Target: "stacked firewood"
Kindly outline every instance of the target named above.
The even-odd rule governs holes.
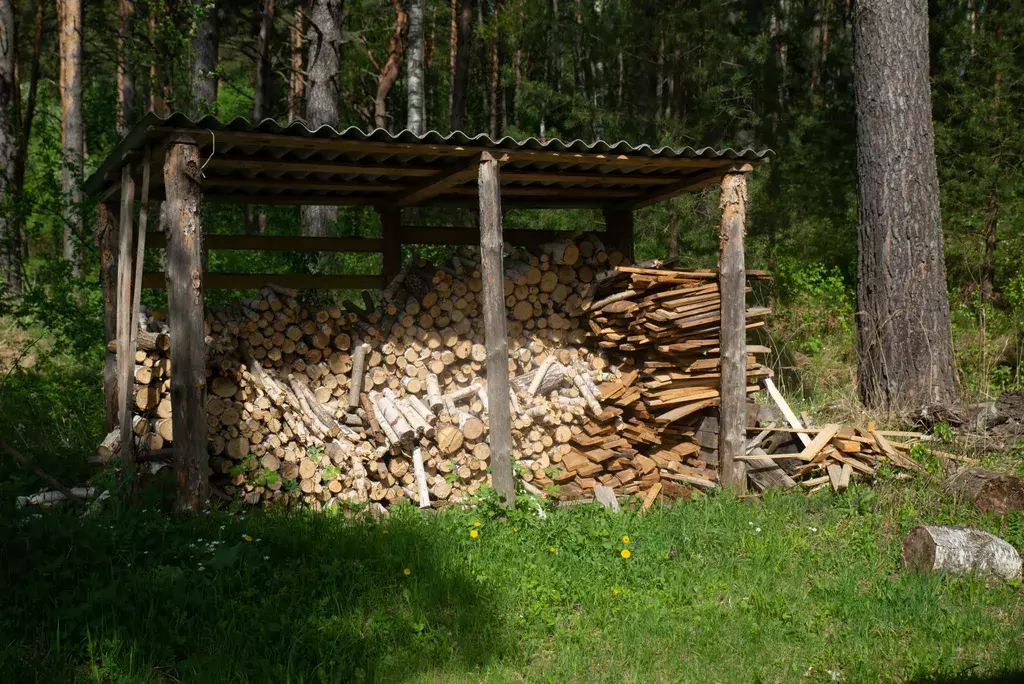
[[[456,248],[440,267],[413,256],[377,300],[365,293],[362,302],[315,309],[302,306],[293,290],[269,285],[257,297],[209,313],[207,318],[209,450],[213,484],[252,503],[301,500],[318,507],[334,499],[389,503],[403,499],[459,501],[478,492],[489,479],[490,454],[487,439],[486,351],[479,297],[482,289],[479,254],[474,248]],[[571,443],[597,416],[605,414],[597,385],[619,377],[602,350],[586,346],[587,331],[580,301],[600,271],[622,262],[622,254],[607,250],[596,235],[581,236],[529,250],[507,247],[505,291],[508,310],[509,367],[512,389],[514,452],[522,481],[539,490],[553,485]],[[151,384],[137,386],[136,420],[144,419],[149,434],[167,434],[163,441],[141,443],[150,450],[168,445],[170,435],[168,364],[154,357],[161,370]],[[101,457],[117,453],[114,435],[101,448]],[[162,336],[162,360],[171,341]]]

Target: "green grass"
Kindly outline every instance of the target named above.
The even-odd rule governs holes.
[[[431,516],[402,507],[381,524],[338,515],[220,511],[181,521],[166,516],[153,501],[84,518],[65,513],[5,515],[0,537],[3,569],[0,617],[0,682],[294,682],[549,681],[640,682],[833,681],[830,670],[846,681],[960,681],[1011,681],[1024,674],[1024,604],[1020,587],[968,578],[908,574],[901,567],[898,542],[913,525],[926,522],[970,524],[998,533],[1020,549],[1024,544],[1024,519],[985,517],[942,494],[930,480],[857,487],[844,496],[775,495],[762,501],[718,497],[651,511],[643,518],[627,511],[615,516],[589,506],[549,512],[544,520],[525,508],[502,521],[479,510],[449,510]]]

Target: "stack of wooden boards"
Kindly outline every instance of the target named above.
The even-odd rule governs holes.
[[[879,463],[885,462],[898,469],[921,471],[921,466],[908,455],[913,442],[895,441],[894,437],[916,440],[927,439],[923,434],[910,432],[888,432],[877,430],[871,422],[864,429],[832,423],[819,428],[747,428],[756,434],[748,443],[746,461],[751,482],[758,489],[762,490],[770,486],[787,488],[799,485],[814,492],[829,487],[834,491],[841,492],[847,489],[852,477],[859,475],[873,480]],[[760,447],[766,435],[773,432],[794,434],[799,438],[802,448],[792,453],[768,453]]]
[[[554,479],[562,486],[559,496],[566,498],[585,496],[597,485],[609,486],[622,495],[646,490],[656,484],[677,483],[705,488],[717,485],[717,461],[702,453],[695,434],[704,412],[718,405],[720,386],[719,331],[720,297],[716,271],[679,271],[660,268],[621,266],[599,273],[580,302],[589,327],[588,344],[595,349],[604,351],[617,374],[597,386],[606,410],[571,439],[572,451],[562,462],[562,472]],[[756,357],[769,351],[765,346],[748,346],[748,392],[757,391],[757,380],[771,373]],[[759,327],[770,310],[758,307],[747,310],[748,329]],[[747,272],[750,278],[766,278],[764,272]]]

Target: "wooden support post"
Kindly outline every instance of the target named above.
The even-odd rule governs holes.
[[[201,263],[202,253],[202,195],[200,186],[201,170],[198,146],[189,138],[172,141],[166,152],[163,172],[166,197],[161,217],[167,238],[166,268],[168,295],[168,322],[173,335],[171,347],[171,398],[174,463],[178,489],[176,508],[181,512],[198,510],[208,499],[208,468],[206,407],[206,348],[204,337],[203,289]]]
[[[721,389],[719,459],[722,484],[742,493],[746,491],[746,475],[743,461],[745,446],[746,400],[745,261],[744,251],[745,211],[747,192],[745,176],[741,173],[729,173],[722,179],[720,204],[722,209],[719,269],[721,328]]]
[[[486,350],[487,391],[489,410],[489,429],[488,442],[491,454],[491,466],[493,485],[508,508],[514,508],[515,492],[511,458],[512,443],[508,367],[509,354],[507,345],[506,308],[504,294],[504,282],[501,195],[498,160],[485,151],[481,156],[478,173],[479,207],[480,215],[482,289]]]
[[[378,209],[382,228],[383,282],[387,285],[399,272],[402,265],[401,220],[401,209],[387,207]]]
[[[142,187],[134,267],[129,278],[132,285],[131,297],[128,303],[129,310],[126,316],[128,331],[127,356],[130,360],[127,373],[131,373],[134,366],[134,356],[138,340],[143,268],[144,264],[146,233],[148,226],[149,195],[151,172],[151,148],[147,147],[144,153]],[[132,411],[133,401],[132,392],[128,392],[123,410],[124,419],[120,422],[122,459],[129,475],[133,477],[135,462]],[[130,258],[125,265],[125,273],[132,262]],[[130,386],[134,387],[129,374],[128,379]]]
[[[104,308],[104,341],[116,340],[118,332],[117,306],[118,292],[117,246],[119,242],[119,209],[116,202],[100,203],[98,208],[96,236],[99,255],[100,272],[99,276]],[[116,352],[107,350],[105,356],[103,383],[105,398],[105,432],[109,433],[117,427],[119,419],[119,393],[117,357]]]
[[[632,263],[634,259],[634,223],[632,210],[626,209],[604,209],[604,215],[607,235],[612,248],[619,251],[624,257],[624,263]]]
[[[131,177],[130,165],[125,165],[122,170],[119,241],[117,268],[117,333],[116,342],[117,356],[118,420],[123,435],[126,430],[131,434],[131,401],[133,385],[134,350],[129,349],[131,313],[130,309],[132,297],[132,257],[131,253],[134,210],[134,183]],[[134,439],[122,440],[120,456],[127,463],[132,463]]]

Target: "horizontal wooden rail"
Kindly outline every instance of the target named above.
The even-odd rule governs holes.
[[[203,277],[203,285],[205,289],[258,289],[270,283],[286,287],[304,290],[317,289],[327,290],[344,289],[380,289],[384,287],[383,276],[363,274],[348,275],[312,274],[257,274],[235,273],[206,273]],[[165,274],[161,272],[144,272],[143,277],[143,288],[166,289]]]
[[[479,228],[473,227],[401,226],[400,237],[402,244],[421,245],[479,245],[480,241]],[[567,238],[574,234],[570,231],[515,229],[505,229],[503,233],[503,241],[515,246],[531,247]],[[607,237],[605,232],[594,232],[596,236],[605,243]]]
[[[339,237],[274,236],[234,234],[235,235],[203,235],[204,248],[212,250],[237,250],[303,252],[382,252],[383,240],[378,238]],[[162,232],[148,232],[146,246],[150,249],[164,249],[166,245],[166,235]]]

